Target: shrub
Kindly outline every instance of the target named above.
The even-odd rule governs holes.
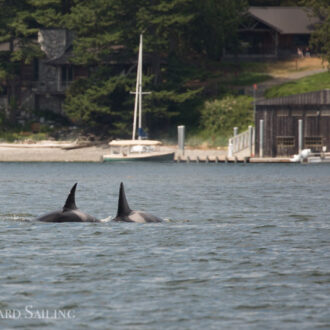
[[[212,101],[206,101],[201,112],[201,125],[204,130],[208,132],[209,136],[214,139],[218,136],[230,136],[233,131],[233,127],[238,127],[239,131],[245,130],[253,121],[253,103],[252,105],[253,98],[248,96],[238,96],[228,95],[220,99]]]

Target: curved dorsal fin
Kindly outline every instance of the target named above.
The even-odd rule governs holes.
[[[123,183],[121,182],[120,186],[118,204],[117,217],[128,215],[131,211],[131,210],[129,207],[126,197]]]
[[[63,206],[63,211],[73,210],[77,209],[75,202],[75,193],[77,185],[77,183],[75,183],[73,187],[72,187],[70,192],[65,203],[64,208]]]

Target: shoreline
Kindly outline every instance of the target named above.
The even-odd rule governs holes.
[[[0,162],[100,162],[103,155],[106,152],[107,148],[97,147],[85,147],[77,149],[70,149],[68,150],[60,148],[52,147],[34,147],[36,148],[30,147],[28,148],[16,146],[14,147],[0,147]]]
[[[67,141],[60,142],[52,141],[43,141],[36,143],[0,143],[0,163],[11,162],[65,162],[80,163],[84,162],[89,163],[103,163],[103,155],[108,154],[110,149],[108,143],[93,143],[89,142],[79,143]],[[290,157],[260,158],[250,157],[245,151],[238,155],[228,158],[226,148],[221,148],[213,149],[186,147],[183,155],[177,146],[161,146],[161,151],[171,151],[175,153],[173,161],[184,163],[194,162],[237,163],[278,163],[290,163]]]
[[[102,143],[96,144],[86,143],[78,144],[74,142],[67,141],[63,142],[46,141],[35,143],[0,143],[0,162],[103,162],[103,155],[109,153],[109,147],[108,143]],[[187,147],[184,154],[194,158],[198,156],[201,158],[209,156],[214,157],[224,157],[227,152],[225,149],[198,149]],[[162,146],[161,151],[174,151],[176,158],[180,153],[177,146]]]

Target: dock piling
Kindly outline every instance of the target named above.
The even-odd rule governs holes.
[[[178,147],[181,154],[182,155],[184,155],[185,136],[185,126],[183,125],[181,125],[177,127],[178,129]]]
[[[264,120],[261,119],[259,122],[259,157],[261,157],[262,159],[264,152],[263,153],[264,140]]]
[[[298,121],[298,149],[299,155],[303,149],[303,121],[304,120],[300,119]]]
[[[249,156],[251,157],[253,153],[253,127],[250,125],[248,128],[249,135],[248,136],[248,140],[249,152]]]

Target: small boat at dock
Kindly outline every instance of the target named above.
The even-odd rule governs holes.
[[[109,143],[110,149],[110,153],[103,156],[103,161],[107,162],[112,161],[136,161],[140,160],[159,161],[174,160],[174,151],[160,151],[161,142],[154,140],[114,140]]]
[[[326,148],[320,152],[311,152],[311,149],[305,149],[300,152],[300,154],[294,155],[290,160],[291,162],[310,163],[330,163],[330,153],[326,152]]]
[[[330,163],[330,153],[313,153],[315,154],[311,154],[307,159],[307,163]]]

